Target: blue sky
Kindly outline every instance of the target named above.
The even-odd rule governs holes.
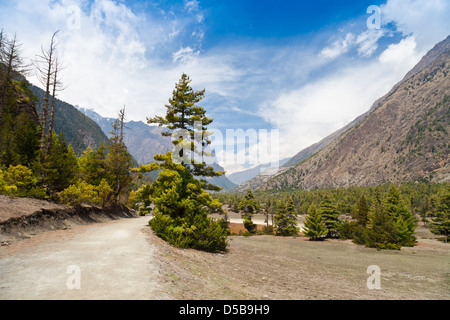
[[[206,98],[201,102],[214,121],[215,130],[236,129],[277,129],[280,135],[279,158],[291,156],[343,126],[368,109],[375,100],[384,94],[410,70],[426,52],[450,33],[450,3],[446,0],[329,1],[217,0],[152,0],[148,1],[126,0],[13,0],[0,2],[0,26],[9,35],[17,33],[25,56],[31,60],[39,52],[41,45],[47,45],[52,33],[59,28],[59,52],[65,67],[63,81],[67,87],[58,97],[70,103],[93,109],[105,116],[115,116],[123,105],[127,106],[127,119],[145,121],[145,117],[162,114],[175,84],[184,71],[191,76],[194,89],[206,89]],[[368,29],[367,20],[371,15],[366,12],[370,4],[380,7],[380,29]],[[230,163],[225,166],[231,173],[243,165]],[[33,73],[29,80],[36,83]],[[254,159],[253,164],[265,159]]]

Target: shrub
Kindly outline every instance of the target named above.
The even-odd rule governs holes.
[[[196,215],[191,225],[185,218],[172,218],[170,215],[159,212],[155,212],[154,218],[149,221],[149,224],[157,235],[172,245],[182,248],[191,248],[213,252],[226,250],[227,242],[227,237],[229,233],[229,230],[226,225],[221,220],[216,221],[204,216]]]
[[[252,234],[256,232],[257,228],[257,226],[251,219],[245,218],[243,222],[244,227],[246,228],[248,232]]]
[[[71,206],[79,205],[83,203],[106,206],[108,197],[112,190],[104,178],[98,187],[90,184],[80,179],[76,184],[71,185],[64,190],[58,193],[59,199],[64,203]]]
[[[274,234],[274,229],[273,225],[269,225],[267,226],[268,225],[264,226],[263,225],[261,233],[263,234],[270,235]]]
[[[26,167],[21,165],[13,166],[11,165],[7,170],[3,171],[0,170],[0,192],[8,195],[22,197],[45,198],[46,194],[46,189],[37,185],[38,180],[33,174],[32,170]]]

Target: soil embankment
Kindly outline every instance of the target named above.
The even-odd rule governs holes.
[[[119,219],[120,218],[136,216],[135,212],[123,206],[119,205],[104,208],[93,206],[82,206],[72,207],[53,203],[41,200],[25,198],[11,198],[4,196],[0,196],[0,245],[8,245],[14,242],[51,230],[66,229],[76,225],[82,225]]]

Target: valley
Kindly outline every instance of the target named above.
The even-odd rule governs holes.
[[[450,300],[450,36],[447,29],[450,6],[444,2],[423,3],[415,0],[407,9],[402,1],[392,0],[365,8],[345,3],[318,10],[313,2],[281,4],[226,1],[213,9],[206,1],[175,1],[144,3],[122,0],[75,1],[69,8],[64,1],[45,2],[36,17],[25,19],[30,3],[20,0],[0,5],[0,15],[11,30],[0,28],[0,300]],[[73,21],[61,21],[62,12],[74,12]],[[34,21],[47,21],[49,30],[41,30]],[[8,22],[4,12],[11,13],[15,23]],[[433,13],[436,23],[425,23]],[[419,20],[403,18],[406,12]],[[238,7],[225,9],[231,2]]]

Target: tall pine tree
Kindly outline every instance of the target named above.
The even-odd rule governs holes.
[[[227,243],[228,230],[219,222],[211,220],[207,215],[212,212],[221,212],[221,203],[213,199],[206,190],[220,190],[221,188],[211,185],[207,181],[195,178],[201,176],[221,176],[224,171],[216,172],[204,160],[206,146],[211,143],[208,137],[207,127],[213,120],[207,117],[205,109],[197,105],[203,98],[205,91],[194,91],[190,85],[191,79],[184,73],[176,85],[171,98],[166,106],[166,113],[164,117],[158,116],[147,119],[149,123],[156,123],[169,129],[162,134],[171,137],[175,150],[164,155],[157,155],[153,158],[158,161],[147,165],[142,165],[133,171],[139,172],[160,171],[158,177],[151,187],[150,198],[155,205],[154,218],[149,222],[157,235],[174,245],[182,247],[190,247],[210,251],[225,250]]]
[[[108,181],[109,185],[112,189],[112,202],[120,202],[121,196],[127,196],[131,185],[132,180],[131,169],[133,165],[133,159],[129,152],[123,140],[124,134],[123,130],[125,119],[125,108],[120,110],[118,119],[115,120],[112,125],[113,129],[112,136],[110,139],[109,151],[105,159],[106,169],[107,172],[105,177]]]
[[[309,237],[311,241],[323,240],[328,233],[328,231],[322,218],[322,217],[314,204],[311,204],[308,209],[308,213],[304,225],[304,231],[305,236]]]
[[[399,188],[395,185],[390,185],[388,190],[384,205],[384,211],[390,216],[398,230],[398,234],[401,240],[400,241],[403,246],[413,246],[416,240],[415,235],[416,222],[408,206],[402,201]]]
[[[362,196],[358,199],[357,205],[357,209],[356,213],[354,217],[358,223],[359,224],[365,227],[368,221],[369,206],[364,195],[360,195]]]
[[[326,194],[322,201],[318,209],[320,214],[321,215],[328,233],[327,232],[327,237],[335,238],[338,237],[339,222],[339,214],[330,196]]]
[[[297,221],[296,219],[297,215],[295,209],[294,203],[292,197],[289,197],[286,203],[277,212],[274,217],[274,223],[276,227],[276,235],[289,236],[298,234]]]
[[[437,206],[435,216],[432,220],[431,227],[430,229],[432,233],[445,236],[446,243],[450,230],[450,186],[446,186],[448,187],[439,195],[439,203]]]

